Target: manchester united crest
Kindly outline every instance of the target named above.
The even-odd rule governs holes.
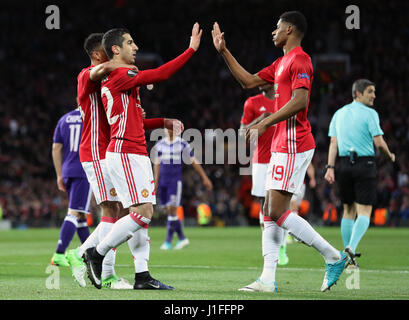
[[[118,196],[117,195],[115,188],[112,188],[110,191],[110,195],[116,197],[114,196]]]
[[[149,191],[147,189],[143,189],[141,192],[142,196],[145,198],[147,198],[149,195]]]

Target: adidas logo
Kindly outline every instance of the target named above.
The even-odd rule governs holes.
[[[260,111],[266,111],[266,109],[263,105],[259,110]]]

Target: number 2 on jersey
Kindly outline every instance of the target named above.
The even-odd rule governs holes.
[[[101,92],[101,96],[102,98],[105,94],[107,101],[107,108],[106,112],[108,123],[111,125],[116,122],[119,116],[117,115],[113,117],[111,117],[111,115],[113,104],[113,98],[111,93],[107,87],[102,87]]]

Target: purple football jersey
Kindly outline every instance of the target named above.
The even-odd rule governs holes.
[[[86,178],[86,175],[80,162],[79,157],[79,146],[81,138],[82,122],[80,111],[76,109],[62,116],[58,122],[54,132],[53,142],[63,144],[62,174],[63,178],[74,177],[79,177]]]
[[[167,138],[162,139],[155,144],[155,155],[156,159],[160,164],[160,173],[159,186],[168,184],[178,180],[181,181],[182,179],[182,166],[185,162],[190,160],[193,156],[193,151],[188,143],[180,137],[176,137],[172,142]]]

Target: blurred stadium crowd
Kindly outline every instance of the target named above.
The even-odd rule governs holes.
[[[377,84],[377,98],[374,106],[379,113],[386,140],[398,159],[394,165],[381,156],[377,157],[378,171],[378,201],[375,207],[388,209],[387,225],[400,225],[409,217],[409,180],[408,163],[409,141],[409,81],[409,27],[407,23],[408,2],[393,0],[387,2],[369,1],[356,1],[361,13],[360,30],[348,30],[345,26],[345,9],[348,3],[341,1],[294,1],[290,6],[284,1],[263,1],[203,0],[194,4],[179,0],[166,4],[161,1],[149,1],[104,0],[82,2],[54,1],[61,11],[61,30],[48,30],[44,27],[46,2],[34,1],[24,6],[5,0],[1,3],[0,20],[3,43],[0,53],[3,75],[0,79],[0,202],[4,218],[12,220],[14,225],[27,224],[31,226],[56,225],[66,214],[67,196],[57,190],[51,155],[52,135],[58,118],[75,106],[77,73],[90,62],[82,47],[84,38],[91,32],[103,32],[115,27],[125,26],[130,30],[141,52],[158,53],[164,62],[170,60],[187,48],[192,25],[197,20],[205,31],[200,49],[184,68],[167,82],[156,85],[152,91],[141,89],[142,104],[149,117],[165,116],[183,120],[185,128],[212,129],[238,128],[245,99],[258,91],[244,91],[232,77],[212,45],[210,30],[214,21],[218,21],[225,34],[228,47],[246,69],[253,73],[268,65],[283,53],[273,46],[271,34],[279,16],[284,11],[297,9],[304,13],[309,23],[309,29],[302,48],[313,58],[318,54],[347,54],[350,60],[350,73],[316,69],[309,111],[309,117],[317,145],[313,163],[316,169],[317,187],[307,193],[311,205],[308,217],[320,219],[328,203],[340,206],[336,188],[332,188],[323,180],[323,171],[326,163],[329,140],[327,135],[330,118],[338,108],[351,101],[351,85],[356,78],[368,78]],[[206,192],[192,169],[185,167],[183,204],[186,217],[195,217],[198,203],[207,202],[218,220],[227,225],[237,225],[249,222],[251,178],[238,175],[239,165],[204,165],[214,185],[212,194]],[[9,12],[19,11],[19,19]],[[394,19],[392,28],[391,15]]]

